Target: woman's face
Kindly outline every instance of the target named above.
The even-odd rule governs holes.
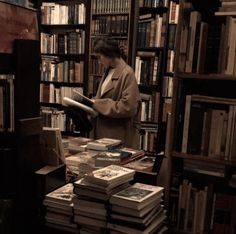
[[[96,56],[98,60],[98,62],[102,64],[106,67],[109,67],[111,63],[112,59],[111,58],[106,56],[102,54],[97,54]]]

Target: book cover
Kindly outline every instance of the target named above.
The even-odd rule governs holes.
[[[155,161],[156,157],[146,156],[143,157],[143,158],[136,160],[130,162],[126,164],[124,164],[124,166],[135,170],[142,171],[147,171],[151,172],[153,168]]]
[[[127,168],[117,165],[109,165],[109,166],[96,170],[90,173],[85,174],[84,179],[89,182],[95,183],[106,186],[118,181],[120,181],[122,184],[128,177],[131,181],[132,180],[135,172],[135,170]]]
[[[88,149],[97,150],[107,150],[112,149],[121,145],[122,144],[121,140],[117,139],[107,138],[99,138],[101,139],[97,139],[88,143],[87,146]]]
[[[68,205],[72,204],[72,198],[76,195],[73,192],[73,184],[71,183],[69,183],[49,193],[45,196],[45,200],[49,201],[60,202],[58,203],[68,204]]]
[[[139,183],[135,183],[135,184],[111,196],[110,203],[113,204],[119,204],[125,207],[140,209],[144,207],[150,203],[154,200],[158,200],[163,194],[163,192],[164,188],[162,187],[151,185]]]

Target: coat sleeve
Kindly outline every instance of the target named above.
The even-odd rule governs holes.
[[[140,103],[140,96],[137,83],[135,77],[133,73],[128,73],[124,78],[123,76],[123,81],[119,88],[121,90],[116,90],[115,92],[119,93],[117,100],[114,100],[110,98],[100,98],[94,100],[93,108],[99,113],[105,116],[115,118],[129,118],[135,116],[139,107]]]

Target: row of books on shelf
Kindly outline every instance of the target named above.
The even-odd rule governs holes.
[[[128,29],[129,29],[128,25],[129,19],[128,15],[109,15],[107,16],[97,16],[95,20],[94,18],[91,22],[91,33],[92,35],[96,35],[101,34],[99,35],[110,34],[114,35],[116,34],[120,35],[124,35],[128,33]]]
[[[61,33],[60,32],[52,34],[44,33],[43,32],[40,34],[41,40],[40,39],[41,47],[41,53],[58,54],[83,54],[85,51],[85,31],[80,29],[75,29],[73,30],[65,31]]]
[[[218,9],[218,10],[215,14],[219,16],[234,16],[236,13],[236,1],[233,0],[231,1],[220,0],[221,4]]]
[[[68,60],[57,62],[58,57],[51,57],[53,58],[43,56],[42,58],[43,58],[41,66],[41,81],[63,82],[68,83],[83,83],[84,77],[84,61],[78,61],[80,62],[69,60],[68,62]]]
[[[138,29],[138,35],[137,46],[138,48],[149,47],[164,47],[165,43],[164,43],[166,35],[167,25],[167,15],[168,14],[164,13],[161,15],[157,14],[153,16],[152,14],[148,14],[142,15],[139,16]]]
[[[171,98],[173,94],[173,77],[171,76],[163,76],[162,87],[162,96],[166,98]]]
[[[159,233],[164,233],[167,229],[165,222],[166,217],[166,213],[162,203],[163,187],[156,186],[138,183],[132,185],[129,183],[133,180],[135,171],[118,165],[111,165],[85,174],[84,177],[72,183],[67,184],[47,194],[44,199],[43,203],[46,208],[45,217],[45,225],[59,229],[66,230],[70,230],[76,233],[105,233],[107,229],[112,233],[120,232],[125,233],[152,233],[158,230],[163,230]]]
[[[128,11],[130,8],[130,0],[119,0],[111,2],[112,1],[106,0],[94,0],[92,3],[91,10],[93,14],[110,13],[122,12],[123,13],[128,13]]]
[[[14,113],[14,75],[0,75],[0,132],[5,131],[14,131],[15,122]]]
[[[235,67],[236,55],[235,51],[236,45],[235,33],[236,31],[236,21],[234,17],[232,16],[227,16],[225,22],[226,20],[225,24],[222,24],[221,28],[220,43],[219,50],[219,54],[218,69],[221,73],[229,75],[236,75],[236,65]],[[235,5],[236,7],[236,3],[234,3]]]
[[[208,233],[221,234],[233,233],[235,230],[235,221],[234,223],[236,212],[235,214],[236,197],[233,195],[213,191],[213,187],[211,184],[206,186],[203,188],[198,188],[194,186],[191,182],[186,179],[182,183],[177,190],[172,190],[171,198],[171,206],[170,221],[172,225],[180,230],[188,232],[195,232],[199,233],[204,232]]]
[[[153,152],[155,152],[157,147],[157,136],[158,126],[141,126],[141,130],[140,131],[144,133],[142,134],[140,134],[139,143],[140,148],[146,151]]]
[[[185,109],[184,116],[183,128],[182,145],[181,151],[184,153],[199,154],[206,156],[210,158],[214,158],[228,160],[235,160],[235,145],[234,147],[235,133],[235,99],[216,97],[197,95],[186,95]]]
[[[160,72],[161,60],[162,57],[160,52],[157,56],[156,53],[157,52],[141,51],[137,51],[137,53],[135,61],[135,73],[136,79],[138,84],[149,85],[158,85],[159,81]]]
[[[178,1],[175,1],[171,0],[169,6],[169,19],[168,23],[171,24],[178,24],[179,16],[179,5]]]
[[[85,23],[86,9],[84,4],[82,3],[78,4],[78,3],[66,5],[59,4],[51,2],[52,3],[47,2],[43,2],[41,8],[41,23],[44,24],[72,24],[83,24]]]
[[[147,121],[154,122],[158,122],[159,107],[160,97],[160,93],[158,92],[152,92],[154,93],[150,94],[141,93],[141,100],[142,98],[141,107],[141,121]]]
[[[211,45],[206,43],[213,43],[213,40],[212,41],[208,40],[208,23],[204,22],[202,18],[201,13],[193,9],[192,3],[183,3],[183,11],[184,19],[189,19],[189,21],[183,22],[183,26],[181,28],[180,54],[179,59],[179,67],[181,71],[203,73],[206,69],[206,56],[210,57],[214,53],[207,53],[207,47],[209,50]],[[217,42],[214,42],[217,46]]]
[[[52,103],[63,104],[63,98],[66,97],[72,97],[72,94],[74,87],[66,87],[64,86],[56,87],[55,83],[45,84],[46,83],[41,83],[40,86],[40,102]],[[83,88],[81,87],[77,87],[80,91],[81,92],[83,93]]]
[[[75,126],[71,118],[67,117],[67,116],[64,111],[65,110],[60,110],[55,108],[49,107],[43,107],[42,105],[40,112],[41,119],[42,123],[42,126],[47,127],[54,128],[58,128],[61,130],[59,131],[68,132],[74,132],[75,130]]]

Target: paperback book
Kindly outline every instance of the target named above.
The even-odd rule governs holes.
[[[73,192],[73,185],[72,183],[68,183],[61,187],[47,194],[46,193],[45,199],[46,201],[50,201],[63,204],[68,204],[68,205],[72,204],[72,198],[76,195]]]
[[[105,186],[111,185],[111,184],[119,181],[120,183],[121,184],[128,179],[132,180],[134,176],[135,172],[135,170],[127,168],[117,165],[109,165],[109,166],[99,169],[95,170],[92,172],[85,174],[84,179],[89,182],[102,185]]]
[[[162,197],[164,188],[162,187],[151,185],[139,183],[135,183],[135,184],[111,196],[110,203],[112,204],[121,205],[122,203],[122,206],[131,208],[138,209],[138,210],[143,208],[150,203],[155,200],[159,200]]]
[[[116,148],[122,144],[121,140],[120,139],[106,138],[99,138],[101,139],[97,139],[88,143],[87,145],[87,149],[96,150],[100,150],[104,151]]]

